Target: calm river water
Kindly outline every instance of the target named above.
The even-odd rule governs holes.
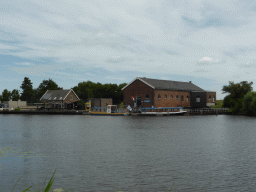
[[[168,191],[172,188],[174,192],[181,191],[255,191],[256,187],[256,118],[249,117],[224,115],[214,116],[150,117],[122,117],[92,116],[32,115],[0,115],[0,192],[10,192],[17,181],[21,177],[14,191],[21,191],[32,185],[37,189],[42,189],[42,184],[45,179],[49,180],[53,173],[57,168],[53,188],[71,189],[77,191]]]

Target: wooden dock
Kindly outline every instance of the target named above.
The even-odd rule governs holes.
[[[59,110],[53,111],[45,111],[35,110],[31,110],[13,111],[15,110],[10,111],[4,110],[5,111],[0,111],[0,114],[21,114],[42,115],[90,115],[88,111],[80,110],[73,110],[57,111]],[[184,114],[185,116],[196,115],[217,115],[226,114],[230,114],[230,109],[226,108],[200,108],[198,109],[183,109],[188,112]]]
[[[186,115],[213,115],[229,114],[230,114],[230,109],[228,108],[200,108],[196,109],[183,109],[187,111]]]
[[[83,112],[84,111],[75,111],[69,110],[71,111],[66,110],[68,111],[0,111],[0,114],[24,114],[39,115],[84,115]]]

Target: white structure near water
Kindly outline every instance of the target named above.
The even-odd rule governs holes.
[[[3,104],[3,108],[16,109],[14,108],[22,107],[26,107],[27,105],[27,101],[4,101]]]

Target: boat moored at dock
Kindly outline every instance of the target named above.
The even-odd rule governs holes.
[[[181,107],[161,107],[159,108],[142,108],[137,112],[130,112],[129,115],[138,116],[164,116],[179,115],[183,115],[188,112]]]
[[[89,111],[90,115],[104,115],[117,116],[121,116],[125,115],[125,112],[121,111],[119,110],[121,109],[118,109],[117,105],[107,105],[107,111]]]

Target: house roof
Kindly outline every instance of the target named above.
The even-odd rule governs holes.
[[[43,101],[60,101],[65,100],[65,99],[68,95],[71,92],[75,93],[74,94],[78,99],[79,101],[79,97],[76,94],[72,89],[67,89],[63,90],[47,90],[43,96],[42,96],[40,100]]]
[[[121,89],[123,90],[135,81],[138,80],[139,80],[146,84],[154,89],[167,90],[175,90],[192,91],[204,91],[203,89],[197,86],[191,82],[182,82],[178,81],[164,80],[152,79],[144,77],[137,77],[130,83],[123,88]]]

